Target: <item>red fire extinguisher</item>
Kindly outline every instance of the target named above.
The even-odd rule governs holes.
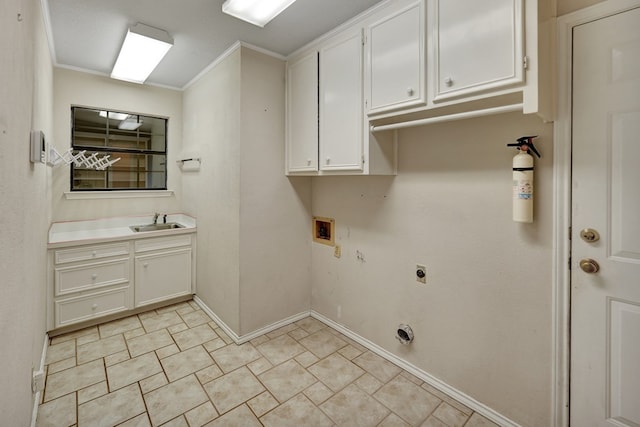
[[[538,136],[524,136],[517,139],[517,143],[507,144],[507,146],[515,146],[520,151],[513,159],[513,220],[516,222],[529,223],[533,222],[534,168],[534,157],[528,152],[531,151],[540,158],[541,157],[534,145],[532,140]]]

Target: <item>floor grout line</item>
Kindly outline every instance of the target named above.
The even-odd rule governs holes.
[[[374,427],[388,419],[425,423],[433,417],[435,423],[451,427],[496,426],[486,419],[475,421],[477,414],[472,411],[460,411],[463,405],[442,393],[435,394],[425,387],[423,381],[389,362],[313,317],[307,317],[269,332],[240,345],[233,343],[223,330],[200,309],[187,302],[159,310],[154,310],[88,328],[86,332],[76,331],[70,340],[49,338],[49,349],[73,340],[75,359],[75,365],[57,372],[59,378],[67,372],[98,360],[94,359],[80,364],[80,347],[94,343],[88,355],[107,353],[101,357],[106,393],[80,404],[80,392],[99,383],[74,389],[76,422],[80,426],[80,406],[92,402],[104,402],[106,397],[135,384],[142,403],[147,423],[151,423],[153,411],[158,419],[172,418],[162,423],[185,423],[193,427],[187,415],[202,416],[192,411],[209,404],[216,415],[209,424],[214,427],[223,419],[250,414],[259,424],[268,425],[276,420],[295,423],[296,419],[282,419],[284,408],[301,411],[303,402],[311,403],[317,412],[290,415],[301,417],[319,417],[330,421],[330,425],[338,425],[356,417],[365,424]],[[109,371],[116,375],[113,367],[132,361],[152,352],[161,370],[111,392]],[[168,371],[176,372],[167,359],[188,352],[206,354],[211,360],[193,361],[194,365],[170,381]],[[39,415],[53,421],[57,417],[64,418],[64,414],[51,410],[66,394],[44,403],[44,394],[50,385],[50,364],[67,360],[63,359],[47,363],[45,385]],[[121,352],[100,347],[102,341],[110,339],[111,344],[120,335],[129,358],[107,365],[108,358]],[[189,383],[198,389],[188,389],[168,398],[163,408],[150,407],[148,398],[163,398],[162,394],[177,387],[176,382],[180,385]],[[289,379],[277,376],[286,363],[294,363],[296,373],[305,384],[290,382],[294,389],[281,388]],[[245,378],[254,384],[231,384],[235,388],[226,393],[222,402],[219,394],[210,395],[208,391],[215,386],[228,386],[236,377]],[[164,375],[161,384],[143,392],[142,382],[160,374]],[[401,384],[419,394],[413,397],[412,408],[401,400],[403,391]],[[170,343],[157,348],[156,335],[146,342],[142,337],[163,333],[168,335]],[[260,401],[255,400],[264,395],[276,405],[258,415]],[[128,402],[124,402],[125,411],[119,424],[128,422],[142,415],[126,413]],[[312,400],[312,387],[325,387],[326,396]],[[79,339],[91,334],[90,329],[95,327],[98,339],[78,344]],[[362,401],[345,403],[336,396],[362,396]],[[214,366],[220,374],[210,379],[202,372]],[[308,353],[312,363],[303,365],[297,358]],[[218,339],[223,341],[209,351],[206,344]],[[267,369],[254,365],[256,372],[249,366],[262,359]],[[144,351],[134,357],[130,341],[137,339],[135,352]],[[126,337],[127,332],[140,329],[143,334]],[[354,411],[357,405],[365,405],[369,410]],[[170,411],[172,405],[179,405],[179,414]],[[158,322],[167,321],[155,325],[151,319],[165,316]],[[176,353],[167,354],[173,350],[161,351],[175,345]],[[456,419],[450,424],[446,424],[448,415]],[[365,389],[364,380],[375,383]],[[180,322],[173,324],[170,319],[175,316]],[[282,401],[275,396],[274,390],[283,397]],[[205,316],[207,321],[201,323],[199,316]],[[243,387],[258,387],[262,388],[244,390]],[[204,402],[194,396],[206,397]],[[236,358],[227,361],[226,357]]]

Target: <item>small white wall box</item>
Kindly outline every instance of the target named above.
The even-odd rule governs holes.
[[[313,217],[312,227],[313,235],[313,241],[319,243],[325,244],[330,246],[334,246],[335,242],[334,238],[335,230],[335,220],[331,218]]]
[[[45,163],[46,161],[45,155],[46,151],[46,146],[44,134],[42,131],[37,130],[35,131],[31,131],[30,138],[30,158],[31,162],[36,163]]]

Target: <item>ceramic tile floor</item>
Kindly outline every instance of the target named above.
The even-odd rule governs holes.
[[[133,426],[278,426],[351,426],[496,427],[493,423],[317,320],[309,317],[237,346],[193,301],[188,301],[52,338],[47,354],[47,378],[37,420],[37,427]]]

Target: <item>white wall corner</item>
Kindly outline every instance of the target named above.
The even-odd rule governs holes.
[[[243,46],[240,41],[237,41],[232,45],[218,57],[206,67],[192,79],[183,86],[181,89],[183,92],[196,83],[202,78],[210,71],[222,62],[228,57]]]
[[[519,427],[518,424],[499,413],[415,366],[354,332],[315,311],[303,312],[266,326],[243,336],[239,336],[224,322],[198,297],[194,295],[194,302],[218,324],[236,344],[240,345],[260,336],[310,316],[343,334],[369,350],[408,372],[471,409],[488,419],[504,427]]]
[[[383,348],[317,312],[312,310],[311,316],[340,332],[373,352],[399,367],[403,369],[445,394],[449,396],[500,426],[507,427],[518,427],[520,425],[492,409],[417,367]]]
[[[58,66],[53,36],[53,32],[50,17],[51,15],[49,9],[49,0],[40,0],[40,4],[42,13],[42,17],[46,36],[50,53],[51,59],[54,66]]]
[[[240,345],[260,336],[303,319],[310,315],[310,311],[305,311],[281,320],[277,322],[270,324],[250,333],[240,336],[238,335],[218,316],[198,297],[194,294],[194,302],[217,323],[220,327],[236,344]]]

